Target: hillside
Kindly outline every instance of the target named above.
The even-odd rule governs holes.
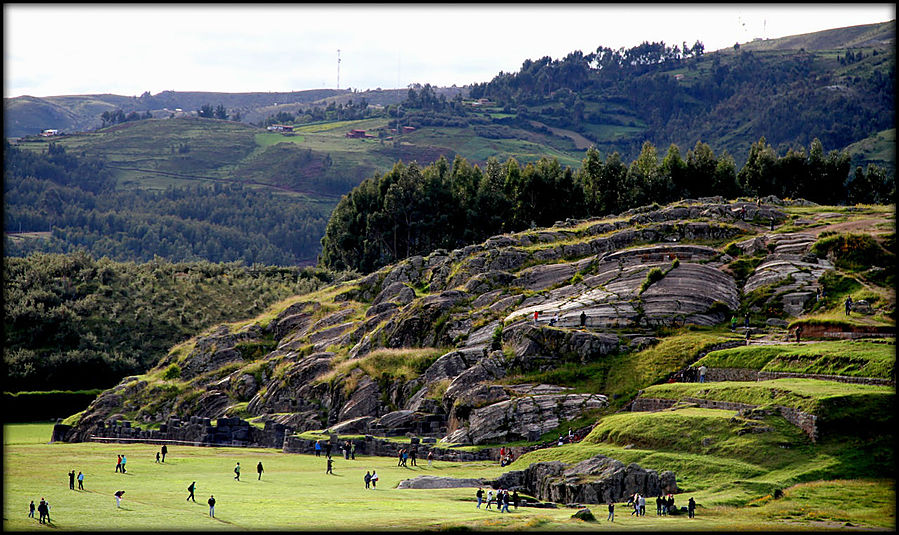
[[[793,205],[730,204],[710,199],[700,203],[680,203],[652,211],[634,211],[606,220],[592,220],[491,238],[482,244],[411,258],[358,279],[302,295],[254,320],[221,326],[175,348],[148,374],[129,378],[97,400],[80,419],[71,436],[83,439],[116,412],[137,424],[159,424],[171,418],[239,416],[281,423],[300,431],[328,428],[340,433],[417,428],[424,421],[441,423],[429,432],[450,442],[481,444],[525,439],[534,431],[553,433],[560,425],[623,406],[642,389],[678,376],[709,351],[742,345],[763,348],[793,339],[788,322],[805,321],[805,340],[826,340],[833,330],[858,336],[895,336],[895,291],[870,273],[894,262],[895,253],[867,258],[875,264],[844,269],[839,252],[814,254],[815,244],[849,225],[894,249],[893,207],[842,208]],[[853,296],[857,312],[846,319],[837,315],[847,294]],[[873,375],[889,381],[894,375],[894,355]],[[823,361],[818,370],[794,368],[798,372],[831,374]],[[732,316],[741,318],[738,330],[725,327]],[[813,323],[828,320],[831,329],[813,330]],[[740,220],[738,206],[747,206],[747,221]],[[778,222],[773,233],[767,226],[771,216]],[[259,349],[248,362],[248,348]],[[131,409],[121,406],[123,394]]]

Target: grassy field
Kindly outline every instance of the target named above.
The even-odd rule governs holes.
[[[4,425],[4,530],[35,530],[45,528],[27,517],[28,501],[46,498],[51,505],[52,527],[68,531],[133,530],[428,530],[458,529],[495,530],[586,530],[683,531],[844,529],[846,525],[885,530],[895,528],[894,483],[890,481],[855,480],[808,483],[785,490],[783,499],[775,500],[762,494],[750,507],[714,506],[707,495],[697,494],[697,518],[656,517],[651,510],[644,518],[631,517],[624,503],[617,505],[615,523],[606,522],[605,506],[593,506],[598,522],[572,520],[573,508],[541,509],[523,507],[508,514],[474,509],[474,489],[396,490],[398,481],[424,474],[457,477],[497,477],[503,470],[494,462],[464,463],[435,462],[433,466],[398,468],[392,458],[358,456],[354,462],[335,457],[334,475],[325,475],[325,458],[266,449],[171,447],[165,464],[154,463],[155,446],[110,444],[47,444],[51,424]],[[543,459],[553,455],[563,460],[600,453],[601,446],[576,444],[544,451]],[[68,490],[67,471],[85,472],[85,491]],[[653,464],[648,452],[605,447],[607,451]],[[361,477],[370,469],[378,470],[380,478],[377,490],[365,490]],[[114,472],[115,457],[120,452],[128,455],[127,474]],[[209,518],[206,501],[211,493],[216,499],[216,518]],[[186,487],[196,480],[196,503],[188,502]],[[234,481],[232,469],[237,461],[243,468],[241,481]],[[120,509],[115,507],[114,491],[126,490]],[[261,461],[266,469],[259,481],[254,466]],[[521,458],[510,468],[523,469],[530,460]],[[677,496],[679,504],[693,494],[684,493]]]

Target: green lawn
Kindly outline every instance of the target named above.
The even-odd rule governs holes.
[[[839,529],[838,520],[886,530],[895,525],[893,481],[852,481],[797,488],[795,499],[765,500],[744,508],[699,505],[696,519],[681,517],[631,517],[624,504],[617,504],[615,524],[606,522],[605,506],[592,506],[599,522],[585,523],[570,519],[575,510],[563,507],[552,509],[521,508],[509,514],[474,509],[474,489],[402,490],[394,488],[400,480],[423,474],[458,477],[497,477],[503,469],[493,462],[464,463],[435,462],[431,469],[423,460],[420,467],[398,468],[392,458],[358,456],[354,462],[335,457],[334,475],[325,475],[325,459],[267,449],[171,447],[165,464],[154,463],[155,445],[91,444],[47,444],[52,424],[4,425],[4,530],[43,530],[36,520],[27,518],[28,502],[45,496],[51,505],[53,527],[64,530],[307,530],[439,530],[453,528],[485,530],[615,530],[656,531],[716,530]],[[72,469],[85,472],[85,491],[69,491],[66,473]],[[546,450],[546,455],[595,454],[595,449],[576,445]],[[376,469],[381,477],[377,490],[365,490],[361,478],[368,469]],[[115,474],[114,466],[117,453],[128,455],[127,474]],[[845,508],[834,502],[836,496],[850,491],[854,506]],[[216,497],[216,519],[209,518],[206,501],[211,493]],[[187,502],[186,487],[195,480],[197,503]],[[234,480],[232,469],[237,461],[244,468],[240,482]],[[114,491],[126,490],[121,508],[115,508]],[[255,467],[260,460],[266,469],[260,482]],[[638,452],[615,448],[624,456]],[[680,494],[677,503],[686,502],[688,494]],[[818,496],[812,504],[806,501],[809,495]],[[525,468],[519,460],[512,469]]]

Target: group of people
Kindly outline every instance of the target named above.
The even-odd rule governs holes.
[[[502,468],[512,463],[514,459],[511,451],[509,448],[501,447],[499,452],[500,460],[500,464]]]
[[[163,445],[160,450],[156,454],[156,463],[165,462],[165,457],[168,451],[166,445]],[[161,456],[161,460],[160,462],[160,458]]]
[[[479,487],[476,493],[477,503],[476,508],[480,509],[483,502],[485,505],[485,509],[491,509],[494,502],[497,506],[497,509],[501,512],[510,512],[509,508],[510,502],[517,511],[520,502],[520,498],[516,490],[510,494],[508,489],[498,489],[495,494],[493,489],[489,489],[485,495],[483,488]]]
[[[69,487],[71,490],[75,490],[75,482],[76,478],[75,471],[74,469],[68,473],[69,481]],[[78,486],[78,490],[84,490],[83,484],[84,478],[84,474],[79,471],[77,475]]]
[[[355,450],[356,448],[355,443],[348,440],[346,440],[342,448],[344,455],[345,460],[351,460],[349,459],[355,460]]]
[[[669,493],[664,497],[660,495],[656,498],[657,512],[657,516],[665,516],[669,514],[669,511],[673,511],[675,506],[674,503],[674,499],[673,495]]]
[[[398,451],[397,455],[398,459],[398,466],[407,467],[407,461],[410,466],[417,466],[416,459],[416,452],[415,448],[403,448]]]
[[[375,470],[367,471],[364,477],[365,487],[367,489],[375,489],[378,480],[378,476]]]
[[[49,515],[50,507],[49,503],[43,496],[36,507],[33,499],[30,503],[29,510],[29,518],[34,518],[35,509],[39,514],[39,522],[42,524],[46,523],[50,523],[50,513]]]
[[[123,453],[122,455],[118,455],[117,463],[115,469],[116,472],[126,473],[126,457]]]

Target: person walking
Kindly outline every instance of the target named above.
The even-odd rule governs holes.
[[[633,508],[633,510],[631,514],[631,516],[639,516],[639,494],[635,493],[632,498],[630,504]]]
[[[851,296],[847,296],[846,300],[845,301],[845,315],[850,317],[853,304],[853,302]]]
[[[412,447],[410,450],[410,455],[409,453],[411,467],[412,466],[417,466],[416,457],[416,448]]]
[[[325,451],[326,457],[330,459],[331,457],[332,444],[330,440],[325,444]]]
[[[215,505],[216,501],[213,495],[211,495],[207,502],[209,506],[209,516],[214,518]]]
[[[70,490],[75,490],[75,471],[73,468],[68,474],[69,480],[69,484]]]
[[[372,489],[376,489],[376,484],[378,480],[378,476],[375,470],[372,470],[371,482],[372,488]]]
[[[706,376],[707,368],[704,364],[699,367],[698,372],[699,370],[699,382],[701,383],[705,383],[706,381]]]
[[[118,454],[117,458],[117,462],[115,470],[117,473],[122,471],[122,456]]]
[[[475,508],[480,509],[483,498],[484,493],[482,488],[479,487],[477,493],[476,491],[477,504]]]
[[[494,496],[494,493],[492,489],[491,489],[487,492],[485,509],[491,509],[491,504],[493,500]]]
[[[234,471],[235,475],[234,479],[239,481],[241,468],[240,469],[240,464],[238,461],[235,467],[234,466]]]
[[[319,440],[317,440],[314,445],[314,449],[316,457],[320,457],[321,453],[321,444]]]
[[[84,475],[80,470],[77,476],[78,484],[78,489],[80,490],[84,490],[83,484],[84,476]]]
[[[688,501],[688,517],[690,518],[694,518],[696,502],[692,496]]]
[[[164,464],[167,451],[168,453],[167,447],[164,443],[161,448],[162,461]]]
[[[263,466],[261,462],[261,460],[257,465],[258,480],[261,480],[261,476],[264,470],[263,471]]]
[[[29,506],[29,513],[28,517],[30,518],[34,518],[34,515],[36,507],[34,502],[32,499]]]
[[[503,489],[503,507],[501,511],[502,512],[504,512],[509,513],[510,495],[507,489]]]
[[[189,486],[187,489],[189,491],[189,495],[186,499],[186,501],[193,501],[195,504],[196,502],[194,494],[196,486],[195,485],[195,481],[193,481]]]
[[[333,463],[333,459],[329,457],[327,459],[327,467],[326,474],[331,474],[333,475],[332,467]]]
[[[539,311],[535,311],[533,316],[533,320],[534,326],[537,326],[538,324],[538,320],[540,312]]]
[[[645,508],[646,510],[645,503],[645,496],[641,495],[640,495],[639,499],[640,509],[640,516],[645,516]]]
[[[371,475],[372,474],[368,471],[367,471],[364,477],[365,488],[370,490]]]
[[[121,470],[123,474],[126,473],[126,455],[123,454],[121,458]]]
[[[119,508],[120,506],[121,501],[125,492],[124,490],[119,490],[114,493],[114,495],[116,499],[116,507]]]

